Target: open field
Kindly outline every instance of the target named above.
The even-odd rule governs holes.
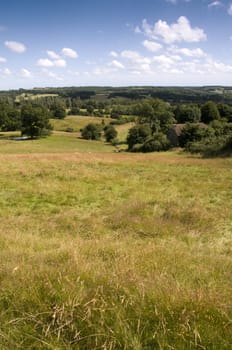
[[[113,120],[109,118],[99,118],[92,116],[68,116],[64,119],[51,119],[51,123],[54,129],[54,130],[61,131],[66,131],[67,128],[71,128],[76,132],[83,128],[88,124],[90,123],[101,124],[103,119],[106,124],[111,123],[109,122]]]
[[[16,103],[17,102],[28,100],[34,100],[46,97],[57,97],[58,95],[59,94],[46,93],[48,94],[44,93],[39,94],[27,93],[22,93],[18,95],[17,94],[15,101],[16,99]]]
[[[73,129],[73,131],[78,133],[79,136],[80,134],[80,129],[84,128],[86,125],[90,123],[101,124],[103,120],[106,125],[110,123],[113,119],[109,118],[101,118],[84,116],[67,116],[66,118],[61,120],[57,119],[51,119],[51,123],[55,131],[65,131],[69,128]],[[128,130],[135,124],[133,123],[125,123],[127,124],[120,125],[116,125],[115,127],[118,133],[118,137],[119,141],[125,141],[127,136]]]
[[[11,154],[18,153],[16,154],[33,153],[46,153],[83,152],[112,152],[114,149],[114,147],[101,141],[87,141],[77,137],[79,136],[75,133],[63,133],[61,132],[50,136],[50,137],[38,140],[16,141],[8,139],[4,139],[0,140],[0,154]]]
[[[232,246],[231,242],[232,222],[232,159],[207,159],[191,158],[181,153],[172,152],[142,155],[123,153],[112,153],[113,147],[104,144],[80,140],[70,136],[54,135],[47,139],[19,142],[0,139],[0,217],[0,346],[0,350],[31,349],[129,349],[133,350],[152,349],[201,349],[226,350],[231,349],[232,329],[231,325],[232,307]]]

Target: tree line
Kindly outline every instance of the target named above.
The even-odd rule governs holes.
[[[103,130],[107,141],[116,143],[116,131],[112,124],[121,124],[130,121],[134,121],[135,125],[129,130],[127,138],[128,150],[134,152],[146,152],[166,150],[173,146],[168,137],[168,132],[174,124],[184,124],[178,137],[179,146],[191,152],[209,152],[214,150],[223,149],[229,144],[232,133],[232,106],[225,103],[217,103],[213,101],[209,101],[202,103],[179,103],[173,104],[157,98],[146,98],[135,101],[131,101],[111,100],[106,102],[91,100],[93,99],[82,100],[79,98],[63,98],[55,96],[46,96],[42,98],[23,100],[19,102],[13,101],[9,96],[0,99],[0,131],[9,131],[20,130],[23,135],[27,135],[32,138],[39,137],[49,134],[51,129],[50,118],[56,118],[60,119],[65,118],[67,114],[78,114],[93,115],[97,117],[109,117],[113,118],[110,128],[92,124],[82,130],[82,137],[88,139],[99,139]]]
[[[60,119],[65,118],[66,114],[66,110],[64,105],[59,102],[53,103],[49,108],[43,105],[43,103],[33,102],[34,101],[25,102],[19,106],[16,104],[9,103],[9,101],[0,100],[0,131],[21,131],[21,134],[29,136],[30,138],[34,138],[44,136],[49,134],[52,128],[50,122],[50,118],[56,118]]]

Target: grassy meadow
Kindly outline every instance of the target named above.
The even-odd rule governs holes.
[[[56,132],[66,132],[67,129],[70,128],[74,131],[73,132],[80,136],[80,129],[84,128],[87,124],[91,123],[100,124],[104,121],[105,125],[109,124],[113,119],[109,118],[99,118],[89,116],[68,116],[64,119],[51,119],[51,124]],[[120,125],[114,126],[118,133],[117,137],[119,141],[125,141],[128,133],[128,130],[135,124],[130,122],[122,125]]]
[[[72,128],[74,132],[78,132],[88,124],[90,123],[101,124],[103,119],[106,124],[113,120],[110,118],[99,118],[92,116],[68,116],[64,119],[51,119],[51,123],[54,129],[54,130],[61,131],[66,131],[67,128]]]
[[[73,136],[60,134],[36,141],[24,141],[0,140],[0,217],[0,346],[0,350],[33,349],[87,349],[129,349],[133,350],[156,349],[198,349],[231,350],[232,336],[231,318],[232,314],[232,247],[231,243],[232,223],[232,159],[201,159],[176,152],[145,154],[114,153],[112,147],[101,142],[84,141]]]

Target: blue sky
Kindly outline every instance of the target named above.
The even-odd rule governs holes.
[[[82,1],[78,0],[3,0],[1,4],[0,21],[0,90],[52,86],[70,86],[103,85],[119,86],[132,85],[157,85],[161,86],[172,85],[232,85],[232,0],[86,0]]]

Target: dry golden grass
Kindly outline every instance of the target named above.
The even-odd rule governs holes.
[[[123,153],[94,153],[72,152],[52,153],[44,149],[44,153],[18,154],[0,154],[1,211],[0,240],[0,349],[185,349],[228,350],[231,345],[231,316],[232,284],[231,278],[232,186],[232,159],[216,159],[206,160],[188,157],[174,152],[144,155]]]

